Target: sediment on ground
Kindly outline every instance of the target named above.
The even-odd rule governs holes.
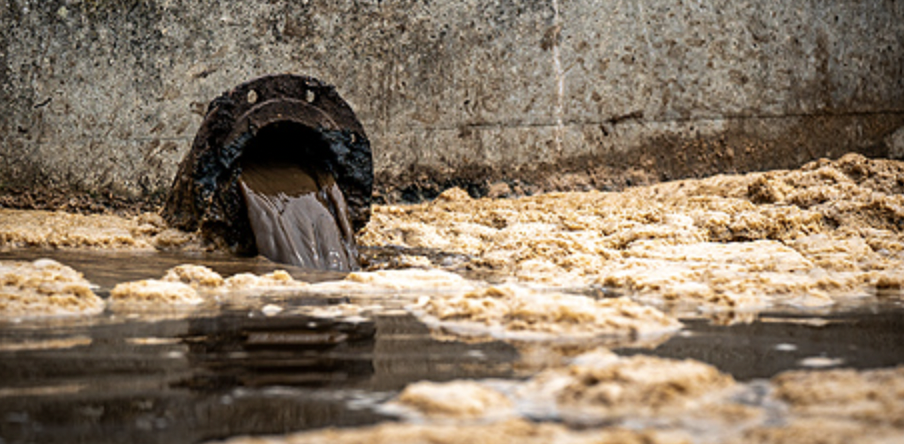
[[[461,189],[448,189],[431,203],[374,207],[372,220],[360,237],[361,245],[434,253],[409,255],[408,264],[444,265],[431,260],[439,251],[467,258],[446,268],[550,287],[597,286],[642,300],[668,304],[687,304],[707,310],[752,310],[779,305],[811,307],[832,305],[837,299],[900,292],[904,278],[904,162],[868,159],[853,153],[835,161],[817,160],[798,169],[670,182],[613,192],[552,193],[513,199],[473,199]]]
[[[85,215],[61,211],[23,210],[0,208],[0,251],[8,251],[23,248],[64,249],[115,249],[138,250],[204,250],[196,234],[168,228],[162,218],[154,213],[143,213],[137,216],[125,217],[108,214],[93,214]]]

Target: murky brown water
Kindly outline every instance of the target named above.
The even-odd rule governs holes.
[[[277,262],[315,269],[345,271],[358,269],[356,244],[348,215],[348,210],[341,191],[329,173],[318,171],[308,171],[297,165],[281,162],[257,162],[244,162],[240,183],[247,204],[249,217],[259,254]]]
[[[91,318],[65,318],[0,321],[0,419],[3,442],[193,442],[247,433],[275,433],[338,425],[372,424],[387,417],[370,408],[393,395],[410,381],[511,376],[517,353],[511,346],[500,342],[473,344],[433,340],[426,327],[407,314],[379,316],[373,319],[345,322],[310,317],[291,312],[294,306],[328,306],[348,302],[347,296],[289,297],[262,297],[260,304],[275,303],[286,309],[282,314],[268,315],[258,309],[226,309],[213,316],[195,315],[183,318],[161,320],[156,316],[106,314]],[[277,266],[255,260],[160,254],[55,253],[25,251],[1,255],[0,259],[27,259],[50,256],[78,267],[103,295],[118,281],[156,277],[176,263],[202,263],[227,275],[238,272],[267,272]],[[333,273],[296,271],[295,276],[313,280],[342,277]]]
[[[410,384],[421,380],[448,381],[463,379],[519,381],[545,368],[555,368],[583,350],[593,350],[593,344],[545,348],[542,341],[520,344],[495,340],[469,341],[437,336],[410,314],[396,311],[350,322],[305,316],[292,309],[305,306],[336,306],[356,299],[356,295],[334,294],[328,297],[264,296],[254,308],[228,307],[214,315],[198,314],[172,319],[110,313],[91,318],[66,318],[6,321],[0,329],[0,398],[3,442],[196,442],[244,434],[275,434],[334,426],[357,426],[380,423],[394,416],[381,406]],[[741,382],[771,378],[783,371],[821,366],[869,369],[904,364],[904,305],[896,301],[817,311],[764,312],[731,326],[721,326],[704,319],[683,319],[685,329],[658,344],[637,346],[631,337],[609,344],[621,356],[650,355],[707,362]],[[266,261],[180,254],[22,251],[0,255],[0,259],[29,259],[50,256],[80,269],[104,296],[116,282],[157,277],[177,263],[202,263],[224,274],[252,271],[265,274],[278,266]],[[295,275],[312,281],[341,278],[341,274],[296,270]],[[273,303],[284,309],[279,313],[265,313],[260,306]],[[370,302],[392,301],[395,297],[385,293]]]

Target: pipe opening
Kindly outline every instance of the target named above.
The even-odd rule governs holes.
[[[309,268],[342,271],[358,270],[357,253],[354,236],[369,221],[373,182],[372,154],[366,134],[348,104],[341,99],[332,86],[310,77],[286,74],[258,78],[242,84],[212,101],[190,151],[183,159],[162,213],[169,225],[188,231],[199,230],[205,239],[240,254],[260,254],[274,261]]]
[[[356,243],[345,198],[335,179],[324,154],[329,152],[329,146],[316,131],[295,122],[278,122],[262,128],[249,142],[239,160],[239,185],[245,201],[250,226],[254,236],[257,253],[277,262],[311,268],[340,271],[358,270]]]

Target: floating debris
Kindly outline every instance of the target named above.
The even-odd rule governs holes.
[[[675,332],[681,327],[681,323],[656,309],[622,298],[596,300],[583,296],[532,290],[525,286],[510,285],[492,286],[454,295],[439,295],[421,298],[418,304],[408,307],[423,322],[430,327],[465,336],[487,336],[499,339],[532,340],[544,340],[557,342],[572,342],[600,336],[635,337],[651,337]]]
[[[267,316],[274,316],[280,313],[284,310],[282,307],[272,304],[266,304],[261,310],[262,313]]]
[[[473,381],[457,381],[446,383],[435,383],[427,381],[423,381],[408,386],[391,402],[385,405],[387,413],[396,412],[408,413],[413,412],[419,415],[435,418],[455,418],[460,419],[467,418],[498,419],[514,416],[513,404],[508,398],[499,392],[491,389],[484,385]]]
[[[117,310],[129,308],[139,308],[144,309],[165,308],[183,306],[195,306],[205,301],[194,288],[184,283],[151,279],[117,284],[110,293],[110,304]]]
[[[93,292],[90,284],[81,274],[71,268],[49,259],[40,259],[32,262],[0,261],[0,317],[9,318],[53,316],[94,315],[101,313],[104,309],[104,301]]]
[[[803,367],[820,368],[835,367],[839,366],[844,363],[844,360],[839,358],[831,358],[820,356],[814,356],[799,360],[798,364]]]

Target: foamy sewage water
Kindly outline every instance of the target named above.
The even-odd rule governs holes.
[[[100,315],[57,318],[8,317],[0,331],[2,438],[7,442],[197,442],[245,435],[276,434],[269,442],[714,442],[896,442],[904,430],[904,315],[901,268],[900,201],[897,166],[851,157],[794,171],[667,184],[620,193],[554,194],[514,200],[475,200],[456,189],[425,205],[378,207],[362,238],[369,271],[347,274],[280,266],[269,261],[184,252],[153,252],[180,239],[147,215],[130,222],[48,216],[77,228],[31,230],[41,218],[4,212],[2,261],[50,257],[81,272],[105,302],[119,297],[126,306],[109,305]],[[141,308],[156,286],[119,287],[126,282],[154,282],[195,295],[196,305]],[[119,245],[120,251],[24,249],[23,245],[40,246],[41,235],[60,245]],[[279,435],[332,426],[349,428],[287,437]],[[3,285],[31,285],[29,279],[11,279]],[[211,270],[177,265],[206,264]]]
[[[467,406],[486,390],[498,390],[516,409],[497,411],[497,406],[480,407],[473,430],[488,426],[483,418],[529,418],[535,421],[573,422],[581,428],[600,426],[599,421],[647,429],[665,420],[700,443],[733,436],[722,412],[714,424],[699,412],[689,417],[645,413],[631,420],[632,406],[615,417],[574,415],[581,411],[550,409],[550,400],[516,395],[525,378],[568,365],[575,358],[604,346],[627,358],[646,355],[711,364],[740,383],[728,406],[743,405],[782,423],[789,407],[769,397],[774,389],[768,379],[791,369],[882,368],[904,364],[904,308],[899,301],[832,309],[763,312],[727,327],[704,318],[684,318],[684,330],[649,341],[630,336],[566,343],[535,341],[472,340],[432,331],[401,307],[432,291],[391,290],[369,291],[345,283],[343,289],[320,293],[259,290],[252,300],[222,300],[218,309],[188,312],[111,312],[88,318],[25,319],[5,323],[0,333],[0,362],[3,435],[5,442],[179,442],[195,442],[246,434],[275,434],[327,427],[363,426],[414,413],[415,423],[437,421],[411,408],[388,408],[400,391],[420,381],[476,380],[480,385],[476,392],[457,390]],[[113,254],[102,252],[60,252],[50,255],[79,266],[89,281],[99,283],[96,292],[105,298],[117,282],[158,277],[175,264],[187,262],[206,263],[224,275],[249,271],[262,275],[281,266],[264,261],[162,254]],[[288,268],[297,277],[311,282],[336,280],[342,275]],[[0,260],[45,258],[47,251],[22,250],[0,254]],[[342,311],[348,304],[382,306],[375,314]],[[113,265],[130,256],[131,263],[117,274]],[[446,396],[441,385],[432,400],[440,403]],[[672,365],[665,361],[652,364],[667,372]],[[450,419],[438,419],[436,430],[456,417],[454,410]],[[448,288],[435,287],[438,295],[450,293]]]

